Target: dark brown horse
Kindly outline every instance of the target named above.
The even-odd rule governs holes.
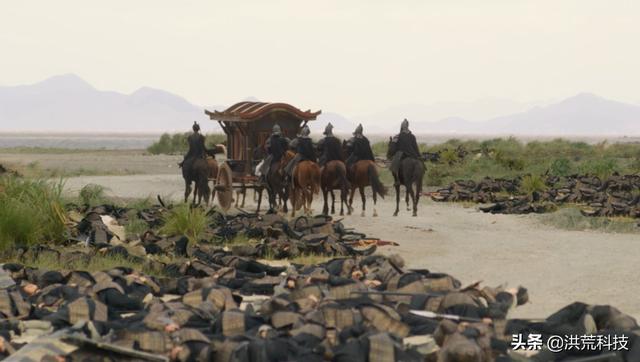
[[[399,170],[397,175],[394,174],[394,186],[396,193],[396,209],[393,216],[397,216],[399,211],[400,195],[400,187],[401,185],[405,187],[407,195],[407,203],[408,201],[408,197],[411,197],[413,208],[412,216],[417,216],[417,208],[422,191],[422,187],[425,171],[425,167],[422,160],[420,160],[408,157],[402,160],[401,159]],[[388,144],[387,159],[392,159],[396,152],[396,144],[391,137]]]
[[[208,183],[210,174],[209,165],[206,159],[202,158],[191,158],[184,161],[182,168],[182,174],[185,181],[185,192],[184,196],[185,203],[188,202],[188,198],[191,192],[191,187],[192,183],[195,183],[193,203],[195,205],[200,205],[204,198],[206,204],[209,205],[211,190]]]
[[[295,156],[295,152],[288,150],[283,156],[280,161],[278,161],[272,164],[266,176],[266,186],[269,200],[270,210],[272,211],[276,211],[279,205],[277,199],[279,198],[282,203],[283,210],[286,214],[288,211],[287,202],[289,198],[289,189],[286,183],[286,173],[284,169],[288,162]]]
[[[319,193],[321,182],[320,183],[321,174],[319,165],[315,162],[306,160],[298,163],[293,170],[293,173],[291,183],[292,217],[295,217],[295,212],[304,206],[304,213],[308,215],[311,213],[311,206],[313,199],[313,195]]]
[[[380,181],[375,162],[370,160],[361,160],[356,162],[348,168],[348,179],[351,185],[351,191],[349,199],[349,214],[351,213],[353,200],[354,198],[356,187],[359,191],[362,203],[362,209],[361,216],[365,216],[366,204],[365,187],[370,186],[372,189],[373,201],[374,205],[373,212],[373,216],[377,217],[377,211],[375,207],[378,195],[383,198],[387,193],[387,189]]]
[[[347,176],[347,171],[344,162],[339,160],[334,160],[326,163],[321,171],[321,187],[324,201],[323,214],[328,215],[328,195],[330,192],[332,200],[331,209],[331,214],[335,214],[335,198],[333,190],[339,190],[341,202],[340,209],[340,215],[344,215],[344,205],[346,204],[350,213],[350,206],[347,199],[348,193],[350,186]]]

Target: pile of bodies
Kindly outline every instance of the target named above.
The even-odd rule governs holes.
[[[291,220],[276,214],[261,215],[245,213],[234,215],[225,215],[212,208],[207,215],[208,225],[200,241],[204,244],[220,245],[227,244],[236,254],[244,256],[281,259],[309,255],[338,256],[363,256],[373,254],[379,245],[387,245],[391,242],[374,239],[345,227],[343,223],[327,216],[301,217]],[[103,205],[89,209],[83,218],[79,210],[72,213],[72,217],[77,223],[70,231],[72,240],[97,247],[107,253],[120,255],[127,257],[155,255],[185,256],[188,239],[182,235],[158,235],[157,231],[163,224],[164,216],[169,210],[161,206],[157,206],[136,212],[137,218],[147,224],[148,230],[135,240],[129,240],[112,225],[125,225],[132,216],[132,211],[110,205]],[[235,246],[234,242],[239,239],[255,241],[251,244],[243,243]]]
[[[5,319],[0,324],[0,351],[11,361],[167,360],[188,361],[324,361],[541,361],[560,360],[569,356],[592,356],[610,352],[601,349],[591,351],[571,350],[557,355],[543,349],[537,356],[525,357],[512,352],[512,335],[541,334],[545,339],[552,335],[613,335],[626,337],[626,349],[618,352],[616,360],[637,361],[640,355],[640,330],[635,320],[612,307],[574,303],[543,320],[507,320],[509,309],[527,302],[528,294],[525,288],[512,289],[482,287],[477,283],[465,287],[451,275],[405,268],[401,257],[375,255],[352,258],[337,258],[321,264],[276,267],[220,250],[198,247],[189,250],[188,257],[167,274],[152,276],[122,267],[92,273],[76,270],[39,270],[15,263],[3,265],[2,288],[0,292],[0,312]],[[52,252],[41,248],[35,253]]]
[[[466,201],[489,204],[480,208],[484,212],[498,213],[521,214],[536,212],[540,213],[554,210],[557,205],[568,203],[584,204],[583,214],[589,216],[624,216],[640,218],[640,175],[614,175],[604,180],[594,176],[579,176],[575,175],[561,178],[552,176],[545,178],[546,190],[542,192],[536,192],[532,195],[523,195],[519,194],[522,178],[510,179],[496,179],[487,177],[479,182],[461,180],[451,183],[448,187],[440,189],[430,195],[434,201]]]
[[[16,262],[3,264],[0,273],[0,355],[8,361],[320,361],[539,361],[560,360],[568,356],[607,355],[609,349],[571,350],[561,355],[543,349],[535,356],[526,357],[512,351],[513,334],[526,337],[537,333],[545,340],[555,334],[625,336],[628,348],[615,353],[617,360],[637,361],[640,350],[640,332],[635,320],[612,307],[574,303],[543,320],[508,320],[508,312],[529,300],[526,288],[483,287],[478,283],[466,286],[450,275],[422,269],[408,269],[401,257],[372,254],[374,246],[357,247],[357,241],[365,237],[326,217],[300,218],[289,222],[277,216],[243,214],[230,217],[212,212],[208,238],[191,244],[184,236],[161,237],[152,232],[161,224],[166,208],[159,206],[136,212],[151,228],[138,240],[127,240],[116,225],[130,217],[132,211],[107,205],[89,209],[83,217],[79,212],[70,212],[70,239],[63,245],[30,247],[17,251]],[[285,256],[311,251],[338,257],[312,265],[275,265],[257,258],[267,249]],[[100,255],[113,255],[141,263],[145,272],[125,267],[89,272],[71,267]],[[240,233],[261,239],[260,243],[235,247],[214,242],[232,239]],[[70,266],[67,271],[28,267],[31,260],[49,260],[54,265]]]

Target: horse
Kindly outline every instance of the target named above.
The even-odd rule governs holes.
[[[282,157],[280,161],[274,162],[269,169],[268,173],[265,177],[266,183],[266,187],[268,195],[270,210],[276,210],[278,206],[277,197],[282,201],[283,210],[286,214],[288,211],[287,203],[289,196],[289,190],[286,183],[286,176],[284,168],[293,157],[294,159],[295,153],[289,149]]]
[[[210,174],[209,165],[207,159],[195,157],[185,160],[182,167],[182,174],[185,181],[185,186],[184,203],[188,202],[188,198],[191,192],[191,184],[195,182],[193,205],[200,205],[203,199],[204,199],[207,206],[210,200],[211,190],[208,183]]]
[[[304,213],[308,215],[311,213],[311,206],[313,199],[313,194],[319,194],[321,174],[319,165],[313,161],[306,160],[298,162],[298,163],[293,170],[292,175],[291,187],[292,211],[291,217],[295,217],[295,212],[304,206]]]
[[[362,209],[361,216],[365,217],[366,204],[365,187],[369,186],[372,188],[373,204],[374,202],[373,213],[374,218],[378,216],[375,206],[377,202],[377,197],[378,195],[383,198],[387,193],[387,189],[380,181],[375,162],[370,160],[359,160],[349,167],[347,171],[348,179],[350,183],[351,187],[348,205],[349,209],[349,214],[351,214],[352,206],[356,188],[359,190],[362,203]]]
[[[340,206],[340,216],[344,215],[344,204],[347,204],[349,214],[350,212],[350,206],[347,199],[350,185],[347,179],[347,171],[344,162],[340,160],[334,160],[327,162],[321,170],[321,187],[324,201],[323,212],[324,215],[328,215],[328,193],[330,193],[332,198],[331,210],[331,214],[335,214],[335,198],[333,190],[340,190],[341,205]]]
[[[407,194],[406,199],[408,204],[408,197],[411,197],[413,208],[412,216],[417,216],[417,208],[422,191],[422,187],[425,170],[424,164],[421,160],[409,157],[402,159],[401,161],[398,173],[393,175],[394,179],[394,186],[396,193],[396,209],[393,216],[397,216],[399,211],[400,195],[400,185],[404,186]],[[387,154],[387,159],[392,159],[396,152],[397,145],[390,136],[389,140]]]

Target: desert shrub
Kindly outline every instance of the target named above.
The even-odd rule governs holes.
[[[620,168],[617,162],[613,159],[596,159],[592,160],[588,160],[581,164],[580,168],[580,172],[585,174],[589,174],[597,176],[601,179],[605,179],[612,175],[615,172],[619,172]]]
[[[549,171],[552,175],[559,176],[566,176],[570,174],[572,169],[571,162],[566,158],[557,158],[550,164]]]
[[[444,183],[445,177],[448,175],[446,171],[447,167],[442,165],[428,165],[425,175],[426,183],[427,186],[442,186]]]
[[[188,237],[191,242],[197,242],[205,230],[207,225],[207,217],[203,209],[196,207],[192,208],[189,204],[179,204],[168,211],[163,220],[164,224],[160,231],[164,234],[169,235],[184,235]]]
[[[452,165],[458,161],[459,159],[457,152],[453,149],[447,149],[443,151],[442,151],[440,155],[440,161],[447,164]]]
[[[535,193],[540,193],[545,191],[547,187],[542,177],[535,175],[525,175],[522,179],[520,186],[520,192],[526,195],[532,196]]]
[[[161,135],[160,139],[147,148],[147,151],[152,154],[183,154],[187,152],[188,148],[188,143],[187,139],[190,133],[177,133],[172,135],[167,133]],[[207,134],[205,137],[205,144],[207,147],[211,147],[216,144],[224,143],[226,140],[226,135],[222,134]]]
[[[85,205],[90,206],[94,206],[105,203],[107,199],[105,195],[105,187],[100,185],[94,184],[87,184],[80,190],[79,195],[80,201]]]
[[[11,176],[0,177],[0,249],[10,248],[16,245],[30,245],[48,240],[57,241],[64,239],[65,229],[65,218],[62,203],[62,193],[63,185],[62,181],[56,183],[44,180],[32,180],[19,178]]]
[[[637,225],[636,221],[630,218],[616,217],[612,218],[606,217],[594,217],[582,215],[579,209],[571,207],[572,208],[563,208],[553,213],[540,216],[540,220],[544,223],[560,229],[581,231],[586,230],[595,230],[604,232],[619,233],[640,233],[640,229]]]
[[[145,221],[141,219],[134,213],[129,216],[128,220],[124,226],[126,235],[133,238],[139,237],[145,232],[149,229],[149,225]]]

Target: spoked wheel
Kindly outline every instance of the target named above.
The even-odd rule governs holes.
[[[233,196],[232,173],[230,168],[227,163],[223,163],[219,168],[217,178],[217,182],[215,188],[217,192],[219,206],[225,211],[226,211],[230,208],[233,201]]]

